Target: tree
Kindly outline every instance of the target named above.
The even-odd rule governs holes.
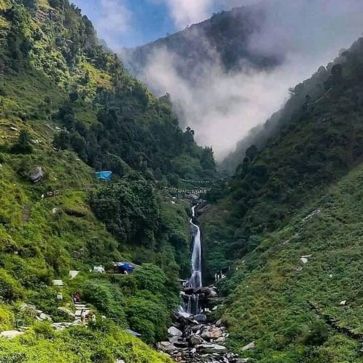
[[[28,154],[32,153],[33,149],[30,143],[30,136],[28,132],[24,130],[22,130],[19,135],[17,143],[14,144],[11,149],[11,152],[17,154]]]
[[[55,135],[54,138],[53,142],[53,146],[58,149],[65,150],[69,148],[70,146],[70,137],[68,132],[62,131],[61,132]]]

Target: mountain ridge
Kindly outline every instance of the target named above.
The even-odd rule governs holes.
[[[183,30],[134,49],[125,49],[124,55],[126,63],[133,73],[142,76],[144,69],[148,63],[148,59],[161,50],[173,55],[177,70],[181,77],[193,83],[207,75],[210,67],[220,67],[227,72],[238,71],[245,67],[268,70],[277,66],[284,61],[275,55],[264,55],[249,48],[249,39],[251,35],[259,30],[258,24],[263,23],[264,13],[259,7],[240,7],[214,14],[211,18],[190,26]]]

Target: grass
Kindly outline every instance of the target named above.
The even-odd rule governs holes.
[[[334,319],[339,327],[357,334],[363,334],[363,297],[361,283],[363,277],[361,268],[363,237],[362,229],[363,197],[361,186],[363,179],[363,168],[361,165],[335,186],[322,198],[297,214],[285,228],[264,237],[261,245],[238,265],[231,281],[227,282],[232,291],[223,317],[229,327],[231,346],[238,351],[246,344],[256,340],[257,350],[241,354],[253,358],[260,362],[325,362],[334,363],[363,361],[359,352],[360,342],[350,338],[325,323],[324,315]],[[315,333],[322,339],[316,343],[310,343]],[[320,316],[310,307],[311,303],[320,308]],[[320,213],[306,220],[306,216],[319,209]],[[308,256],[308,263],[302,264],[301,256]],[[347,301],[346,305],[340,305],[343,300]],[[322,333],[326,328],[327,334]]]

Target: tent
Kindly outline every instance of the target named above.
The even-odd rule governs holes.
[[[112,178],[112,173],[113,175],[112,171],[99,171],[101,172],[96,172],[96,178],[99,180],[106,181],[110,181]]]
[[[116,270],[120,273],[131,273],[134,271],[135,267],[132,263],[126,262],[119,262],[114,264]]]

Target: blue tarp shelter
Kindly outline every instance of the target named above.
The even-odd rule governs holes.
[[[96,172],[96,178],[99,180],[106,181],[110,181],[112,178],[112,171],[99,171],[101,172]]]
[[[135,267],[132,263],[126,262],[117,262],[119,263],[115,263],[115,267],[117,271],[117,272],[122,273],[124,274],[125,272],[128,273],[132,273],[134,271]]]

